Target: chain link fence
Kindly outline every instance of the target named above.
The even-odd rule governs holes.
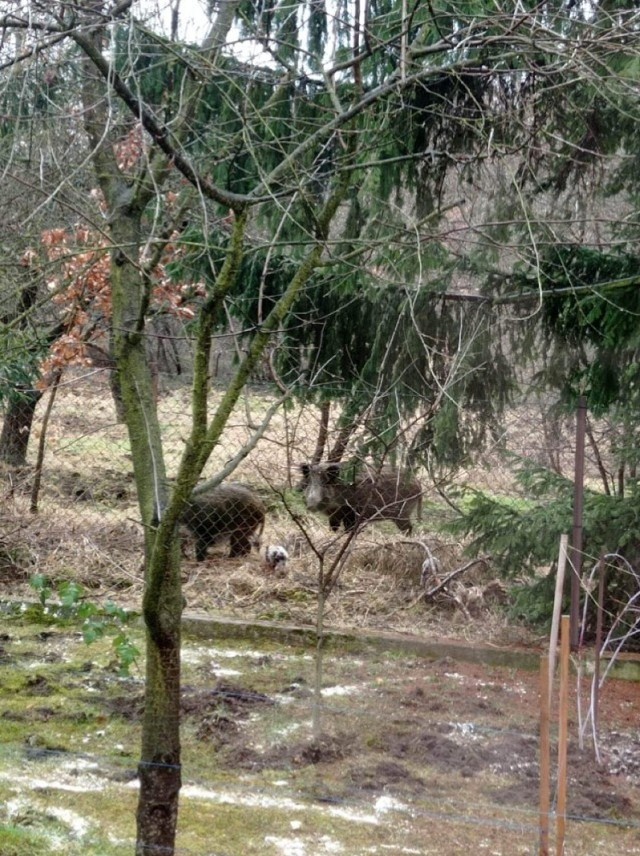
[[[293,596],[293,590],[316,591],[319,569],[343,550],[353,521],[339,510],[334,520],[320,509],[307,509],[303,492],[305,477],[300,467],[317,455],[319,432],[335,436],[335,425],[323,423],[320,408],[290,402],[280,405],[274,386],[254,377],[229,418],[220,443],[214,449],[183,518],[181,530],[185,595],[190,606],[201,608],[253,608],[269,615],[315,621],[313,597]],[[39,399],[31,427],[25,468],[5,468],[2,578],[6,594],[23,595],[32,575],[45,573],[53,589],[69,579],[102,597],[113,597],[128,607],[139,608],[142,593],[143,538],[127,430],[120,416],[110,365],[94,353],[91,365],[70,367]],[[376,509],[388,505],[398,513],[381,512],[382,523],[360,531],[346,552],[353,587],[367,589],[366,598],[339,599],[336,618],[358,624],[379,613],[379,623],[389,611],[419,599],[423,562],[436,551],[440,568],[445,571],[459,559],[459,547],[432,536],[425,540],[428,524],[415,522],[417,501],[404,506],[387,497],[378,497]],[[158,336],[155,356],[157,405],[168,481],[174,478],[190,432],[191,408],[189,354],[185,342],[174,336]],[[215,412],[238,353],[223,339],[213,352],[210,413]],[[235,462],[239,462],[220,487],[207,490],[207,483]],[[414,481],[416,498],[421,485]],[[404,625],[416,625],[412,616]]]

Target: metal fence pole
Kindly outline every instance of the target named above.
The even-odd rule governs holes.
[[[572,540],[571,544],[570,563],[572,569],[571,582],[570,617],[571,636],[570,641],[572,650],[577,650],[579,638],[580,608],[580,587],[582,560],[583,532],[584,465],[584,458],[586,423],[586,400],[584,396],[580,396],[576,416],[576,435],[574,481],[574,499]]]

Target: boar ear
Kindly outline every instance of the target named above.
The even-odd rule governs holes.
[[[307,463],[302,463],[298,466],[303,476],[306,477],[309,475],[311,466]]]

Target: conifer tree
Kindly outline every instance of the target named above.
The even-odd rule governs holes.
[[[62,56],[73,73],[63,89],[70,114],[82,103],[84,162],[90,162],[106,215],[102,227],[109,250],[109,285],[112,304],[111,342],[128,429],[145,540],[144,616],[147,634],[146,693],[140,773],[137,852],[174,852],[181,773],[179,723],[181,589],[176,523],[241,391],[268,345],[278,345],[284,382],[296,383],[301,367],[309,374],[304,392],[319,401],[340,397],[354,403],[344,419],[366,418],[372,449],[386,454],[397,448],[397,418],[420,421],[413,455],[433,449],[455,461],[478,439],[509,390],[507,349],[495,316],[489,311],[520,265],[537,265],[543,247],[576,230],[576,216],[550,217],[550,212],[581,200],[579,181],[594,175],[605,157],[613,163],[606,175],[623,183],[633,161],[630,128],[635,118],[635,10],[631,4],[499,3],[249,3],[233,0],[216,4],[208,30],[197,44],[163,29],[160,15],[143,28],[132,0],[97,3],[4,3],[1,14],[6,93],[22,70]],[[198,262],[204,290],[195,301],[192,425],[174,486],[169,486],[147,348],[154,271],[170,240]],[[229,307],[251,321],[246,354],[213,416],[208,411],[210,338]],[[56,79],[42,74],[35,88],[46,109],[58,109],[50,91]],[[262,271],[245,289],[241,273],[252,260]],[[612,130],[618,121],[623,134],[615,145]],[[487,281],[489,293],[478,294],[479,280]],[[606,241],[617,238],[611,222]]]

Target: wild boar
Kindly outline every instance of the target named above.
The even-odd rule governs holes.
[[[414,477],[392,469],[384,469],[379,472],[371,471],[358,475],[349,483],[340,480],[342,465],[335,463],[301,464],[303,490],[308,510],[325,512],[328,516],[331,529],[337,532],[342,524],[347,532],[369,521],[387,519],[393,521],[402,532],[410,534],[412,530],[411,516],[415,510],[421,511],[422,488]]]
[[[192,495],[182,516],[182,522],[195,537],[195,553],[197,561],[205,561],[208,547],[215,542],[228,538],[230,546],[230,557],[244,556],[250,554],[252,546],[259,548],[259,541],[264,527],[265,517],[265,507],[261,500],[246,487],[235,484],[223,484],[212,490]]]

